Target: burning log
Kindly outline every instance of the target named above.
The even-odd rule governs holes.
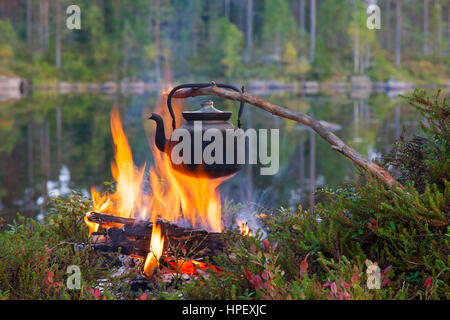
[[[119,217],[111,215],[92,212],[87,219],[92,222],[108,228],[105,232],[93,232],[91,236],[91,243],[95,250],[105,252],[120,252],[123,254],[145,259],[149,251],[149,245],[154,223],[147,221],[141,221],[130,218]],[[205,257],[211,257],[216,256],[224,250],[224,244],[222,238],[222,234],[217,232],[209,232],[205,230],[187,228],[176,225],[162,219],[158,219],[156,224],[161,227],[161,233],[165,236],[164,247],[164,252],[170,256],[180,256],[187,257],[198,260]],[[120,227],[116,226],[119,223]]]

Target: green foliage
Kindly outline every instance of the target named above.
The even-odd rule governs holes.
[[[409,99],[411,103],[422,111],[427,123],[423,127],[429,137],[427,147],[430,151],[423,156],[416,152],[396,158],[397,165],[403,168],[410,178],[403,188],[390,189],[370,175],[365,175],[365,181],[333,190],[325,188],[319,192],[321,201],[312,213],[301,208],[295,213],[285,210],[264,217],[261,222],[268,233],[267,239],[261,241],[261,234],[257,233],[255,237],[241,236],[231,232],[227,234],[228,252],[214,261],[225,272],[219,275],[212,272],[198,282],[186,288],[185,297],[217,299],[255,298],[260,299],[449,299],[450,233],[448,215],[450,188],[447,156],[448,130],[448,107],[445,100],[437,98],[433,101],[417,90]],[[366,283],[368,279],[366,266],[368,260],[375,261],[381,269],[381,289],[368,289]],[[416,159],[416,170],[420,167],[421,180],[425,187],[420,191],[414,187],[414,167],[410,162]]]
[[[382,164],[386,167],[390,166],[396,169],[395,176],[400,182],[412,181],[418,190],[422,192],[426,186],[426,182],[432,184],[436,184],[441,192],[445,187],[445,181],[449,179],[450,173],[449,158],[448,154],[450,133],[448,121],[450,110],[446,98],[441,98],[441,92],[437,91],[435,98],[430,98],[425,91],[419,90],[415,90],[410,96],[405,97],[412,106],[419,110],[426,121],[421,123],[421,127],[427,138],[416,137],[410,141],[405,141],[403,137],[395,144],[393,150],[383,158]]]
[[[286,43],[295,33],[295,23],[292,14],[291,14],[288,1],[284,0],[266,0],[264,10],[264,24],[262,32],[262,36],[264,44],[267,48],[268,53],[273,54],[277,54],[280,49],[284,48]]]
[[[27,8],[12,8],[0,22],[0,72],[16,74],[31,80],[36,84],[48,83],[60,79],[64,81],[102,81],[138,77],[152,81],[160,81],[161,75],[169,70],[162,65],[167,61],[178,80],[220,80],[253,79],[293,81],[303,77],[318,80],[347,77],[354,72],[353,57],[357,51],[361,61],[369,57],[369,64],[359,71],[366,73],[375,81],[385,81],[390,77],[422,84],[428,82],[443,84],[447,82],[450,59],[445,59],[446,38],[441,36],[427,38],[431,54],[423,55],[423,44],[426,39],[417,20],[423,17],[423,5],[402,10],[402,67],[394,67],[393,41],[395,34],[395,24],[383,25],[383,33],[366,28],[366,4],[363,0],[348,1],[322,0],[317,2],[316,17],[316,46],[313,61],[300,61],[310,55],[310,2],[306,0],[306,11],[305,30],[300,30],[298,1],[268,0],[253,1],[253,12],[248,12],[244,1],[231,5],[229,14],[225,16],[224,1],[200,1],[162,0],[150,5],[146,0],[123,0],[119,3],[78,0],[78,4],[82,10],[81,30],[62,30],[62,64],[60,69],[55,68],[56,42],[54,35],[57,19],[41,19],[31,21],[31,34],[27,34]],[[445,27],[446,21],[440,6],[430,6],[430,34],[437,34]],[[287,63],[284,58],[291,55],[293,48],[297,53],[297,61]],[[39,12],[39,3],[31,0],[29,11]],[[248,34],[247,15],[251,15],[251,34]],[[41,31],[48,24],[49,38]],[[381,11],[385,12],[385,3],[380,3]]]
[[[218,51],[218,55],[216,61],[218,61],[222,64],[223,74],[227,79],[232,78],[237,75],[240,70],[243,66],[241,53],[243,45],[243,34],[239,29],[226,18],[221,18],[218,22],[218,32],[215,47]]]
[[[311,67],[307,59],[303,56],[299,58],[297,50],[292,42],[287,42],[284,52],[282,61],[284,65],[284,72],[288,78],[294,80],[299,79],[304,80],[306,75]]]
[[[43,223],[18,215],[17,220],[13,224],[9,225],[7,230],[0,233],[0,298],[7,299],[99,299],[104,297],[110,299],[116,299],[118,282],[110,278],[111,272],[109,267],[104,258],[95,253],[90,246],[75,248],[75,244],[87,243],[88,235],[87,229],[82,220],[86,209],[90,207],[90,202],[75,193],[66,200],[56,199],[54,205]],[[68,289],[66,283],[68,275],[67,267],[71,265],[77,265],[81,272],[81,289]],[[92,289],[98,286],[97,279],[110,279],[112,288],[104,291],[102,296],[97,289]],[[128,293],[127,288],[123,288],[123,297]]]
[[[5,63],[12,59],[14,55],[14,46],[17,40],[17,37],[15,32],[9,21],[4,21],[0,20],[0,33],[1,37],[0,46],[0,63]]]
[[[314,213],[300,209],[294,214],[285,210],[266,217],[263,221],[265,228],[269,233],[267,240],[262,240],[259,232],[255,237],[241,236],[232,232],[227,233],[228,252],[213,261],[224,271],[220,274],[212,271],[197,281],[184,288],[183,293],[186,298],[201,299],[409,299],[447,299],[449,290],[449,241],[448,220],[446,216],[450,184],[446,183],[446,189],[443,194],[435,187],[429,187],[421,196],[411,185],[405,190],[388,190],[380,182],[369,178],[364,185],[343,189],[322,191],[329,200],[317,206]],[[365,259],[376,261],[381,269],[381,290],[371,290],[366,286]],[[425,281],[430,278],[430,285]]]

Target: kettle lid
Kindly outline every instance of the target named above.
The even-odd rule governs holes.
[[[186,111],[182,112],[183,118],[190,121],[201,120],[219,120],[226,121],[230,119],[232,112],[228,111],[222,111],[215,108],[213,101],[208,100],[201,103],[201,108],[196,111]]]

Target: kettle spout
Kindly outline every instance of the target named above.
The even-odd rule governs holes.
[[[164,122],[162,118],[158,114],[152,113],[150,117],[148,118],[155,121],[157,126],[156,125],[155,143],[156,147],[161,151],[163,152],[165,151],[166,143],[165,131],[164,126]]]

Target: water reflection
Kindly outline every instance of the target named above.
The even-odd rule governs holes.
[[[31,96],[17,101],[0,103],[0,215],[9,219],[18,211],[29,216],[42,215],[51,192],[65,194],[70,189],[86,191],[93,185],[101,187],[104,181],[111,181],[110,164],[113,154],[109,123],[110,111],[115,104],[119,106],[136,164],[152,163],[145,132],[153,127],[147,124],[144,110],[153,110],[156,104],[157,95],[150,93],[126,96],[99,95],[95,94],[58,95],[44,92],[34,92]],[[248,203],[267,208],[307,206],[312,207],[315,201],[313,194],[315,188],[324,184],[337,186],[355,176],[356,167],[333,149],[313,132],[295,122],[274,116],[262,110],[248,106],[243,115],[243,128],[280,128],[280,172],[274,176],[260,176],[258,166],[248,166],[222,187],[225,198],[237,202]],[[333,123],[337,135],[362,154],[371,158],[388,151],[394,140],[400,136],[404,126],[409,137],[418,132],[419,115],[401,99],[390,99],[386,94],[378,93],[367,97],[342,95],[326,96],[301,96],[291,92],[281,92],[267,95],[261,95],[264,99],[295,110],[307,113],[318,119]],[[235,112],[231,121],[236,121],[237,110],[234,102],[218,100],[216,104]],[[189,105],[196,106],[202,98],[190,99]]]

